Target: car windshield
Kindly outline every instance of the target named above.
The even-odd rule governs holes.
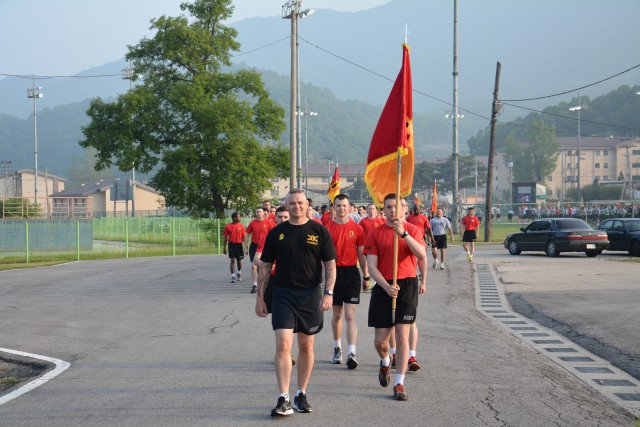
[[[629,232],[633,232],[640,231],[640,220],[636,220],[638,221],[630,221],[626,222],[626,225]]]
[[[592,230],[592,227],[590,226],[584,221],[580,219],[564,219],[555,221],[559,230]]]

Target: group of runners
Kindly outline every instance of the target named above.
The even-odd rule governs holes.
[[[380,358],[377,382],[384,387],[391,385],[391,371],[394,366],[393,398],[401,401],[409,399],[404,383],[407,372],[421,369],[416,357],[418,334],[416,323],[418,295],[426,292],[427,268],[427,253],[425,239],[432,245],[433,267],[444,270],[447,236],[454,237],[449,219],[443,217],[441,208],[430,221],[416,206],[408,217],[408,202],[391,193],[385,197],[381,211],[373,204],[367,206],[366,213],[357,211],[359,222],[354,221],[354,207],[346,194],[335,196],[332,212],[318,219],[303,191],[294,189],[288,193],[284,206],[274,209],[274,221],[265,214],[272,206],[257,208],[255,219],[242,231],[238,213],[231,216],[233,221],[224,228],[224,242],[228,247],[232,283],[240,280],[243,255],[249,254],[252,261],[252,293],[256,293],[255,313],[261,318],[270,314],[276,342],[275,369],[279,392],[277,404],[271,412],[271,416],[286,416],[298,412],[312,412],[306,393],[314,363],[314,336],[323,329],[323,311],[332,310],[333,351],[331,359],[334,364],[345,363],[348,370],[358,367],[356,309],[360,302],[360,292],[371,290],[368,314],[368,326],[375,328],[374,347]],[[476,229],[480,224],[471,208],[461,223],[465,228],[463,242],[468,261],[472,261]],[[292,367],[295,362],[298,370],[297,389],[292,404],[289,394]],[[395,260],[393,247],[396,234],[398,242],[397,271],[395,284],[393,278]],[[298,342],[298,358],[296,363],[291,354],[295,335]],[[347,350],[343,354],[342,343],[343,318],[345,323]],[[395,298],[397,307],[392,315],[392,302]]]

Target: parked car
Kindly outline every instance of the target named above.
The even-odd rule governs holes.
[[[640,218],[612,218],[602,222],[597,228],[607,233],[610,244],[608,250],[615,251],[626,251],[631,255],[636,256],[640,256]]]
[[[549,257],[556,257],[562,252],[584,252],[589,257],[595,257],[610,246],[606,232],[594,229],[583,220],[575,218],[546,218],[531,222],[527,227],[521,228],[521,232],[507,235],[504,241],[504,247],[513,255],[517,255],[524,251],[544,251]]]

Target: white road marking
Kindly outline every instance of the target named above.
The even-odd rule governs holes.
[[[28,353],[4,348],[0,348],[0,352],[8,353],[47,361],[55,364],[55,368],[42,376],[7,394],[0,397],[0,405],[10,401],[30,391],[56,377],[70,367],[70,363],[65,361],[45,356]]]

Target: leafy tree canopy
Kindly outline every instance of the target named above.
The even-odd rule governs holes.
[[[283,109],[270,98],[258,73],[250,70],[222,71],[230,65],[231,52],[239,50],[236,30],[221,24],[232,16],[231,0],[197,0],[179,6],[191,16],[168,17],[164,16],[151,21],[151,28],[156,31],[154,38],[145,38],[130,48],[125,58],[131,62],[137,84],[128,92],[119,96],[115,102],[104,102],[101,98],[93,99],[87,113],[92,122],[82,130],[86,138],[79,144],[97,149],[96,169],[101,170],[115,164],[122,170],[129,170],[133,164],[143,173],[158,170],[150,183],[165,196],[168,205],[179,207],[197,217],[207,216],[211,211],[221,215],[228,208],[241,209],[252,208],[258,204],[262,192],[270,187],[270,177],[288,175],[288,151],[272,144],[285,129]]]

